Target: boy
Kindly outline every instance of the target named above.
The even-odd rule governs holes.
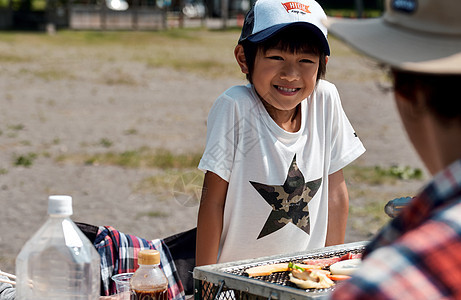
[[[365,150],[344,113],[335,86],[323,80],[330,51],[327,39],[327,30],[321,21],[327,17],[319,4],[312,0],[287,1],[269,0],[258,0],[246,16],[239,42],[234,52],[238,65],[251,84],[244,86],[235,86],[223,93],[215,102],[208,117],[207,146],[198,168],[206,172],[198,217],[196,265],[204,265],[317,248],[343,243],[348,212],[348,194],[341,169],[360,156]]]
[[[332,299],[461,299],[461,115],[461,100],[455,90],[461,83],[461,34],[460,1],[440,1],[434,0],[406,1],[386,0],[386,14],[381,18],[364,21],[331,20],[330,30],[366,54],[370,55],[391,68],[394,85],[395,102],[408,136],[428,170],[434,177],[421,193],[411,201],[401,214],[390,222],[365,249],[362,266],[351,279],[338,286],[332,295]]]

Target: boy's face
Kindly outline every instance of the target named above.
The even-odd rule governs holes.
[[[258,51],[255,58],[254,68],[252,76],[253,85],[260,96],[270,105],[279,110],[290,110],[295,109],[298,104],[312,93],[316,85],[319,65],[319,56],[311,53],[294,53],[274,48],[264,52]]]

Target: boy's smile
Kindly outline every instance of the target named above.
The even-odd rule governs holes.
[[[300,90],[297,88],[292,88],[279,86],[275,86],[275,88],[277,88],[282,94],[286,94],[287,96],[290,95],[294,94],[297,90],[298,91]]]
[[[258,51],[255,59],[254,68],[252,79],[255,89],[266,105],[266,108],[283,113],[295,113],[298,105],[313,92],[317,81],[317,73],[319,65],[319,56],[311,53],[294,53],[287,51],[276,49],[270,49],[264,53],[263,51]],[[272,117],[276,117],[269,111]]]

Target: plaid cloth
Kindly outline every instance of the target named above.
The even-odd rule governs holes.
[[[94,241],[94,245],[101,257],[101,294],[106,296],[115,294],[116,290],[115,283],[110,279],[113,275],[122,273],[133,272],[138,268],[137,259],[139,251],[145,249],[154,249],[159,251],[161,259],[160,266],[168,280],[168,297],[172,300],[181,300],[185,299],[184,289],[180,280],[174,263],[168,248],[161,239],[151,240],[146,240],[136,236],[122,233],[109,226],[100,226],[98,232]]]
[[[355,273],[351,279],[339,284],[331,296],[332,299],[445,299],[461,299],[461,160],[458,160],[434,177],[433,181],[426,187],[422,193],[410,202],[400,215],[391,221],[367,247],[363,257],[364,261],[360,269]]]

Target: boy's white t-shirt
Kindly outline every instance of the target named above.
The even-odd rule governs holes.
[[[223,217],[223,227],[219,248],[218,262],[225,262],[300,251],[324,247],[326,238],[328,210],[328,176],[344,167],[362,154],[365,149],[344,113],[336,87],[327,81],[320,80],[312,95],[301,102],[301,129],[295,133],[288,132],[279,127],[267,112],[252,85],[232,87],[223,93],[214,103],[209,113],[207,127],[207,141],[205,150],[199,165],[200,170],[214,172],[229,183]]]

